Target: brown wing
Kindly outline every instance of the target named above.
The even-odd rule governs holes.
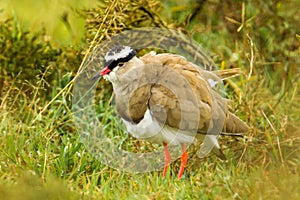
[[[148,108],[148,104],[151,94],[151,90],[152,84],[156,82],[155,78],[156,77],[156,71],[151,69],[147,67],[142,63],[134,62],[128,62],[123,67],[118,70],[119,81],[113,84],[115,85],[114,89],[116,97],[116,104],[118,112],[122,118],[128,121],[135,123],[139,123],[143,118],[145,113]]]
[[[148,102],[150,98],[150,94],[151,86],[152,85],[148,84],[140,87],[134,90],[131,94],[129,93],[128,92],[128,96],[124,95],[122,97],[116,96],[117,108],[118,112],[121,116],[124,119],[130,122],[136,123],[136,124],[140,122],[144,117],[144,115],[148,107]]]
[[[147,54],[141,58],[142,64],[137,61],[128,63],[119,69],[120,83],[114,88],[116,97],[117,110],[123,118],[134,123],[138,123],[142,120],[147,109],[151,110],[155,118],[160,122],[169,126],[186,130],[199,130],[199,132],[217,134],[221,130],[229,132],[244,132],[248,127],[241,120],[231,113],[227,112],[227,100],[223,98],[215,91],[211,87],[206,80],[210,78],[217,82],[219,79],[213,72],[201,71],[198,67],[181,57],[176,55],[166,54],[152,55],[154,54]]]
[[[213,90],[206,80],[211,77],[214,80],[220,80],[213,72],[203,71],[193,64],[187,61],[180,56],[168,54],[164,54],[154,55],[148,54],[141,58],[146,65],[150,63],[155,64],[157,69],[156,74],[157,76],[156,83],[151,86],[150,97],[148,105],[154,116],[158,121],[167,125],[185,130],[193,130],[197,129],[201,132],[208,132],[212,134],[217,134],[221,131],[234,132],[244,132],[249,129],[246,124],[233,114],[227,111],[227,100],[222,97],[216,92]]]
[[[212,100],[209,86],[202,76],[200,72],[197,68],[180,56],[167,54],[152,55],[148,54],[141,58],[146,65],[150,63],[155,64],[156,62],[158,68],[157,73],[158,77],[156,83],[151,88],[151,96],[149,100],[149,107],[152,112],[154,117],[160,122],[172,127],[179,128],[183,130],[195,130],[199,129],[205,131],[209,128],[212,117],[211,107],[213,103]]]

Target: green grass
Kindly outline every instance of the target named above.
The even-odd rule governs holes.
[[[193,4],[183,1],[166,1],[161,5],[154,0],[126,4],[114,1],[105,3],[96,9],[81,15],[87,19],[85,37],[84,47],[69,47],[57,46],[55,41],[44,40],[46,33],[41,30],[37,31],[21,27],[16,18],[0,22],[0,176],[0,199],[164,199],[300,199],[300,117],[299,66],[300,42],[296,36],[300,20],[298,1],[278,1],[272,4],[263,3],[259,1],[242,3],[238,1],[207,1],[200,12],[196,12]],[[225,83],[229,98],[234,100],[233,110],[252,127],[245,139],[236,140],[224,136],[220,140],[228,161],[224,162],[212,155],[202,160],[193,155],[194,148],[189,149],[190,157],[183,178],[179,181],[176,176],[180,161],[173,162],[168,176],[164,180],[159,171],[139,174],[131,174],[114,169],[102,164],[82,143],[74,124],[72,109],[72,88],[76,74],[86,52],[86,46],[98,44],[105,39],[127,28],[138,26],[179,27],[205,47],[220,68],[240,67],[244,74]],[[148,151],[156,147],[136,140],[124,133],[113,113],[113,109],[110,105],[111,85],[101,81],[97,90],[97,109],[99,119],[104,122],[107,133],[126,150],[135,152]],[[142,4],[147,12],[138,9]],[[166,8],[157,12],[160,5]],[[107,21],[116,23],[103,23],[103,18]],[[119,17],[115,18],[115,11]]]

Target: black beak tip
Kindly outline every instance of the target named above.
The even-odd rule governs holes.
[[[91,79],[92,81],[99,78],[100,77],[100,73],[95,74],[92,78],[91,76]]]

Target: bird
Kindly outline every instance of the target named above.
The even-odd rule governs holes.
[[[221,133],[238,133],[238,135],[246,132],[250,129],[247,124],[227,109],[230,100],[225,98],[217,91],[216,87],[222,80],[222,70],[216,71],[208,71],[201,68],[180,55],[169,53],[157,53],[152,51],[140,57],[137,56],[137,51],[133,48],[129,46],[118,45],[110,49],[104,56],[104,68],[96,73],[91,79],[94,80],[102,77],[106,80],[112,83],[115,96],[116,109],[125,125],[127,130],[131,135],[140,140],[144,140],[163,145],[165,155],[163,173],[162,177],[165,177],[171,161],[171,157],[168,145],[180,145],[182,150],[181,163],[177,176],[180,180],[184,172],[184,169],[188,159],[187,148],[187,144],[193,143],[194,137],[198,140],[203,141],[202,145],[208,147],[202,154],[207,154],[210,150],[220,158],[225,160],[226,158],[222,151],[218,142],[218,136]]]

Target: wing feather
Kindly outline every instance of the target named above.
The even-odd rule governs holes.
[[[233,132],[244,132],[249,128],[243,121],[227,110],[227,105],[228,101],[215,91],[207,80],[211,79],[215,82],[222,81],[215,72],[205,71],[201,69],[181,56],[170,54],[147,54],[140,58],[143,64],[138,65],[134,62],[126,64],[126,68],[120,68],[120,73],[126,73],[123,81],[128,84],[119,85],[115,94],[120,94],[116,97],[118,113],[126,120],[135,123],[139,123],[143,118],[147,109],[149,109],[156,120],[161,123],[177,129],[186,130],[196,130],[201,133],[219,134],[220,131]],[[139,84],[131,84],[134,82],[139,82]]]
[[[235,70],[227,71],[223,73],[220,71],[213,72],[202,70],[198,67],[181,56],[170,54],[160,54],[156,55],[152,54],[147,54],[140,59],[146,64],[156,64],[157,71],[156,74],[158,77],[155,84],[151,88],[151,94],[148,105],[156,120],[171,127],[186,130],[192,130],[197,129],[202,133],[207,132],[214,134],[219,134],[220,131],[233,132],[244,132],[248,130],[248,126],[241,120],[227,110],[227,106],[228,100],[224,98],[212,88],[207,79],[211,79],[216,82],[221,82],[221,80],[217,74],[221,74],[221,77],[227,77],[229,72],[232,72],[229,74],[236,74],[240,71]]]

